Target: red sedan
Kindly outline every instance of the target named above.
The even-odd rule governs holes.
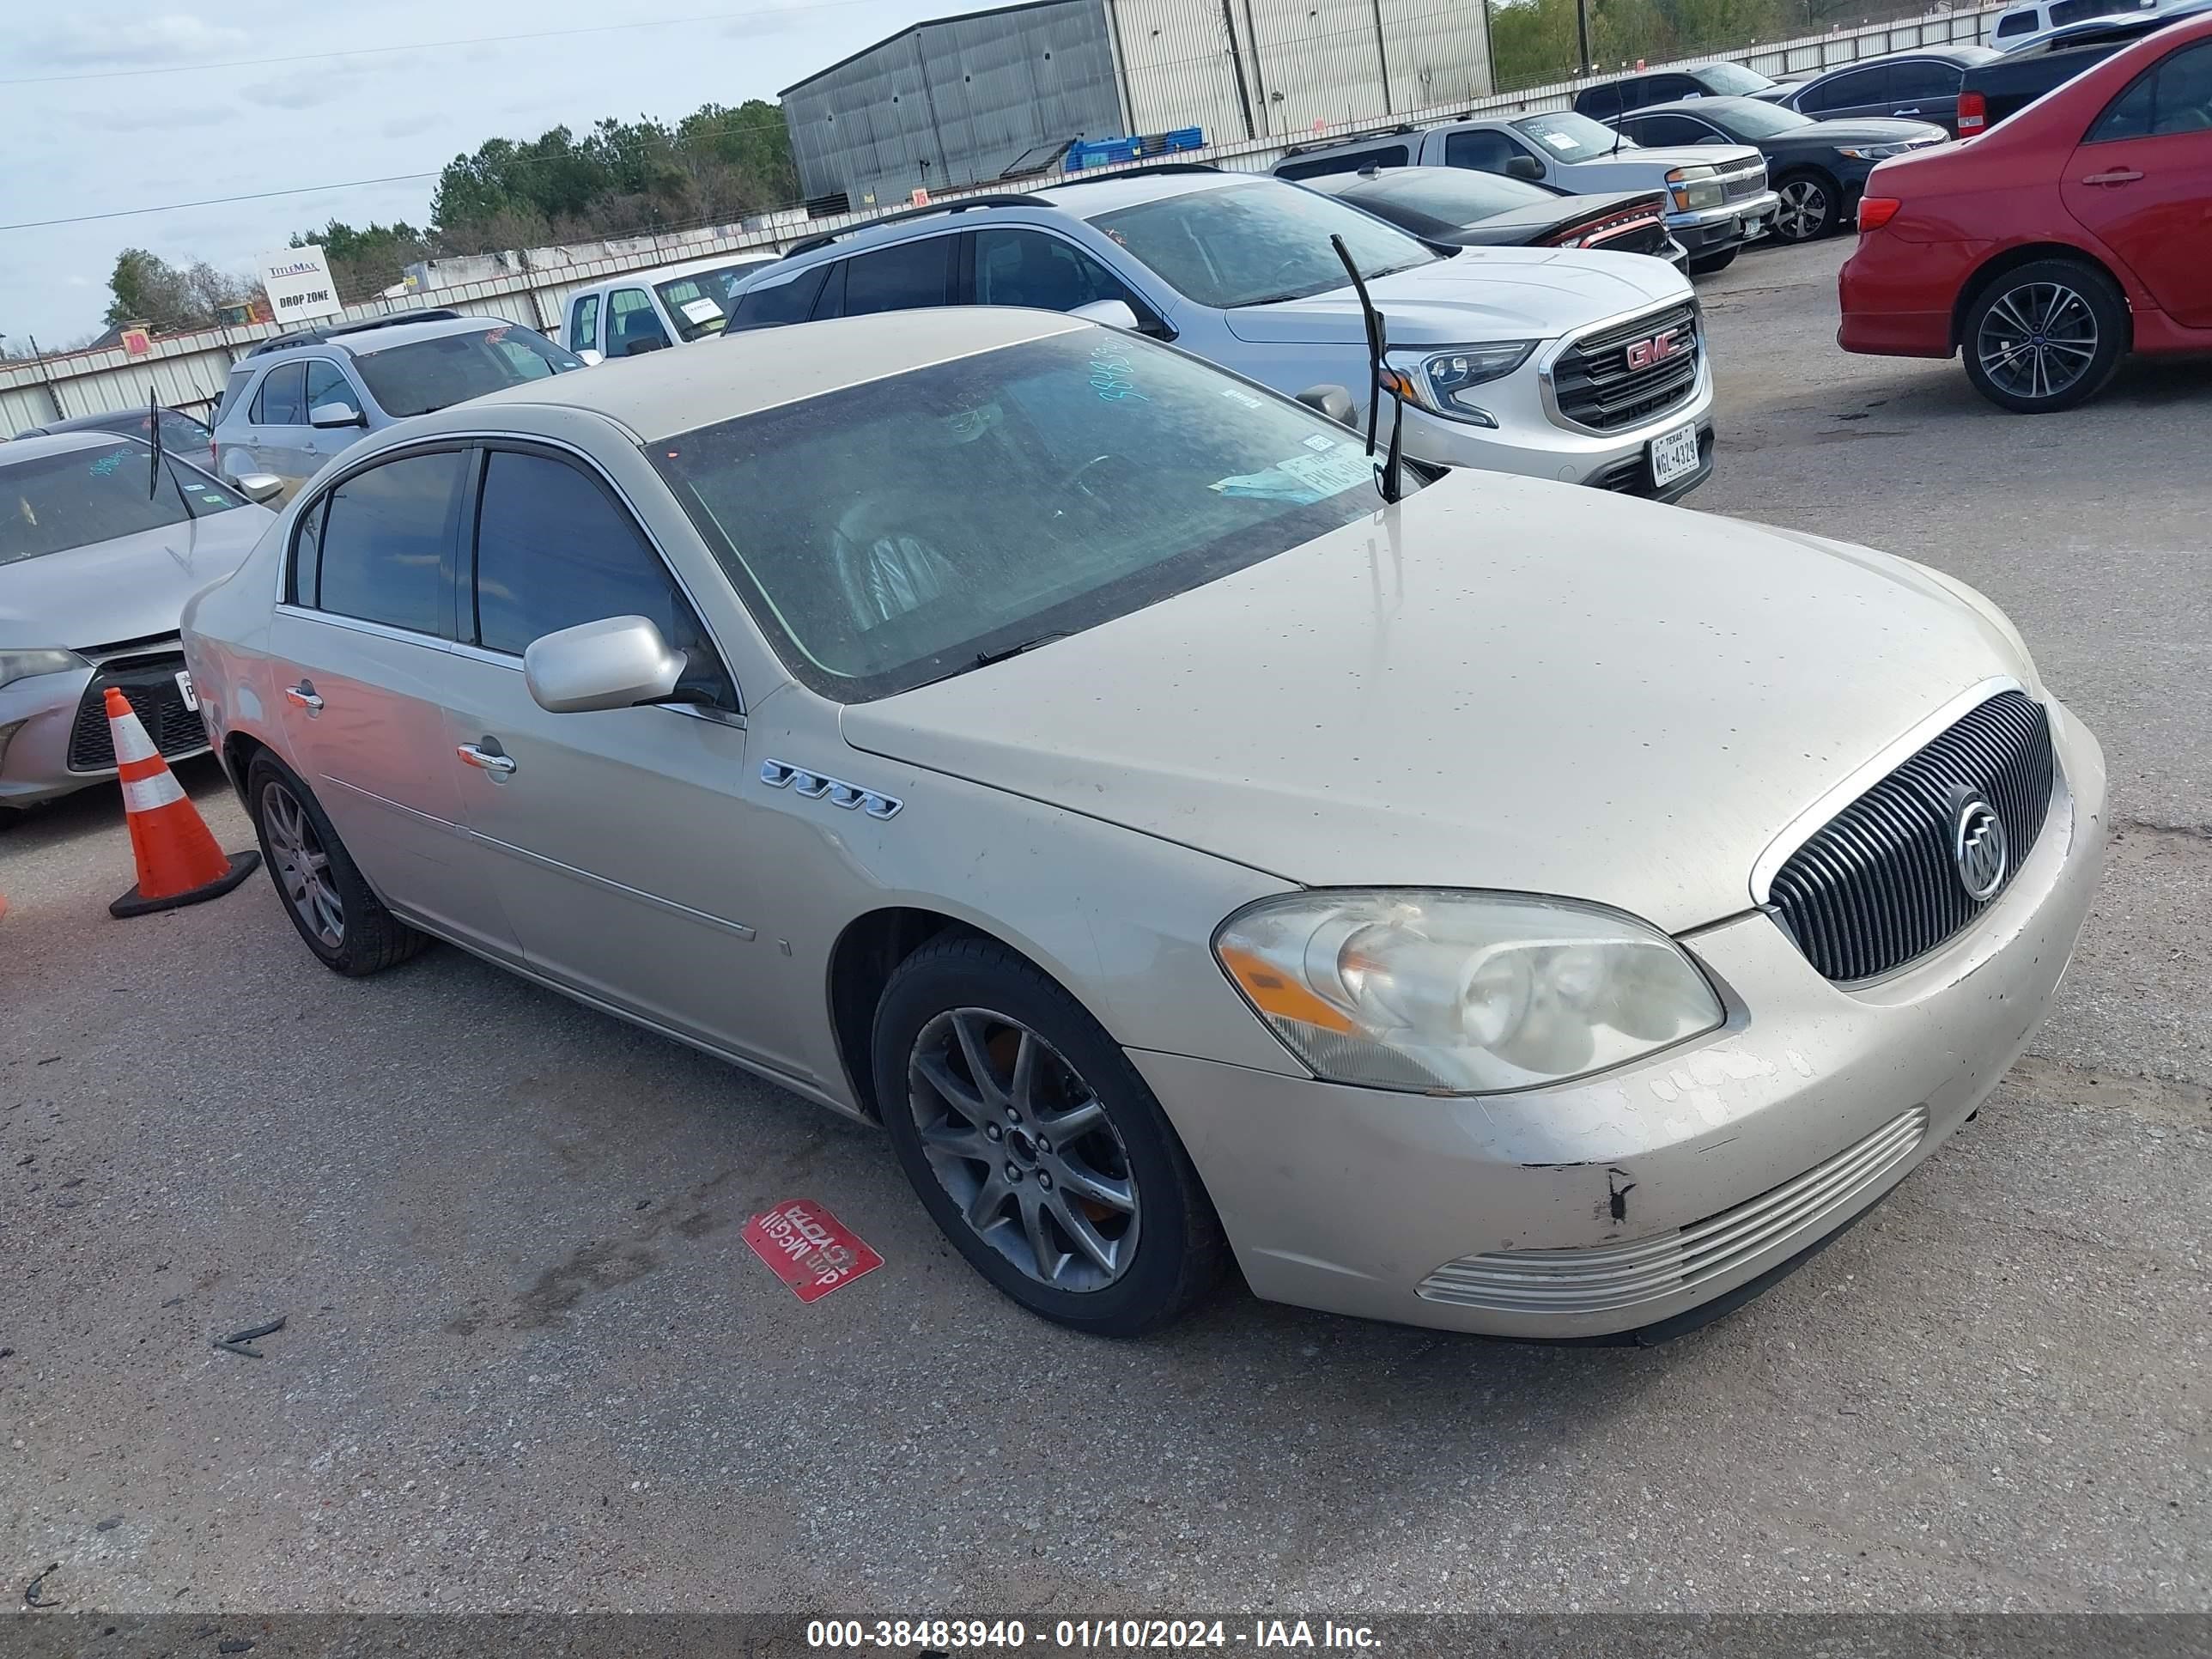
[[[1858,247],[1840,271],[1841,346],[1859,354],[1946,357],[1962,349],[1969,380],[1990,400],[2014,412],[2044,412],[2074,406],[2101,390],[2127,353],[2212,352],[2212,15],[2163,28],[2100,63],[1978,137],[1879,164],[1860,205]]]

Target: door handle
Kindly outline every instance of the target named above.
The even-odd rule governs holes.
[[[476,744],[463,744],[457,747],[457,756],[465,764],[502,776],[512,775],[517,764],[512,757],[495,750],[489,750]]]
[[[2090,185],[2112,185],[2126,184],[2139,180],[2144,176],[2140,171],[2129,168],[2120,168],[2085,176],[2079,182]]]
[[[313,714],[319,712],[324,706],[324,700],[315,693],[311,682],[303,679],[297,686],[286,689],[283,694],[287,701]]]

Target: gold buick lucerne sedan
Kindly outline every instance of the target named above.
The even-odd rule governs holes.
[[[1128,1335],[1174,1320],[1234,1261],[1259,1296],[1364,1316],[1535,1339],[1666,1334],[1747,1299],[1863,1212],[1978,1109],[2044,1015],[2081,927],[2104,854],[2106,779],[2098,743],[2051,695],[2003,614],[1948,576],[1865,549],[1546,482],[1424,471],[1388,506],[1360,440],[1322,414],[1144,338],[1048,313],[970,308],[810,323],[530,383],[373,434],[303,489],[238,571],[190,606],[184,647],[215,744],[254,820],[279,898],[310,951],[342,975],[389,968],[434,936],[882,1127],[925,1207],[979,1273],[1030,1310],[1085,1331]]]

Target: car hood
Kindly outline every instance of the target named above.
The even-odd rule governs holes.
[[[1940,142],[1949,142],[1948,131],[1934,123],[1885,118],[1825,119],[1782,134],[1774,141],[1778,147],[1799,148],[1802,147],[1893,143],[1933,138]]]
[[[233,574],[276,517],[263,507],[248,505],[171,526],[0,566],[0,646],[86,647],[177,633],[183,605],[194,593]]]
[[[1541,248],[1475,246],[1427,264],[1370,279],[1368,291],[1386,318],[1392,345],[1455,344],[1496,339],[1551,338],[1601,319],[1691,295],[1687,280],[1663,262],[1637,255]],[[1364,326],[1357,294],[1349,287],[1308,298],[1232,310],[1224,314],[1230,331],[1248,343],[1364,343]]]
[[[2002,629],[1916,565],[1863,549],[1568,486],[1469,472],[1263,563],[1018,657],[842,713],[849,744],[1187,845],[1303,884],[1470,885],[1577,896],[1615,906],[1677,932],[1746,910],[1753,861],[1780,832],[1834,785],[1966,688],[1997,676],[2033,685],[2033,670]]]
[[[1759,149],[1749,145],[1717,144],[1637,148],[1573,164],[1562,164],[1553,182],[1583,191],[1600,188],[1663,188],[1665,173],[1672,168],[1693,166],[1729,169],[1764,160]]]

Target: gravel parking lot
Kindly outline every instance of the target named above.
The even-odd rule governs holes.
[[[1263,1306],[1237,1288],[1168,1336],[1128,1346],[1083,1339],[1019,1313],[941,1243],[878,1139],[723,1066],[441,949],[379,979],[344,982],[315,967],[261,880],[216,903],[125,923],[104,911],[131,872],[114,790],[89,791],[0,837],[0,1568],[72,1607],[136,1610],[574,1607],[925,1613],[1587,1608],[2212,1609],[2212,619],[2206,540],[2212,365],[2134,366],[2096,405],[2041,420],[2001,416],[1972,394],[1956,364],[1848,358],[1832,345],[1839,242],[1750,255],[1705,290],[1721,387],[1719,471],[1692,505],[1897,550],[1982,586],[2021,623],[2050,683],[2100,734],[2111,763],[2117,832],[2105,886],[2053,1018],[1981,1118],[1838,1244],[1749,1309],[1659,1350],[1527,1349]],[[793,1195],[819,1199],[884,1255],[884,1267],[811,1307],[796,1302],[742,1243],[744,1217]],[[184,775],[226,846],[252,836],[210,763]],[[211,1350],[210,1337],[283,1316],[258,1361]]]

